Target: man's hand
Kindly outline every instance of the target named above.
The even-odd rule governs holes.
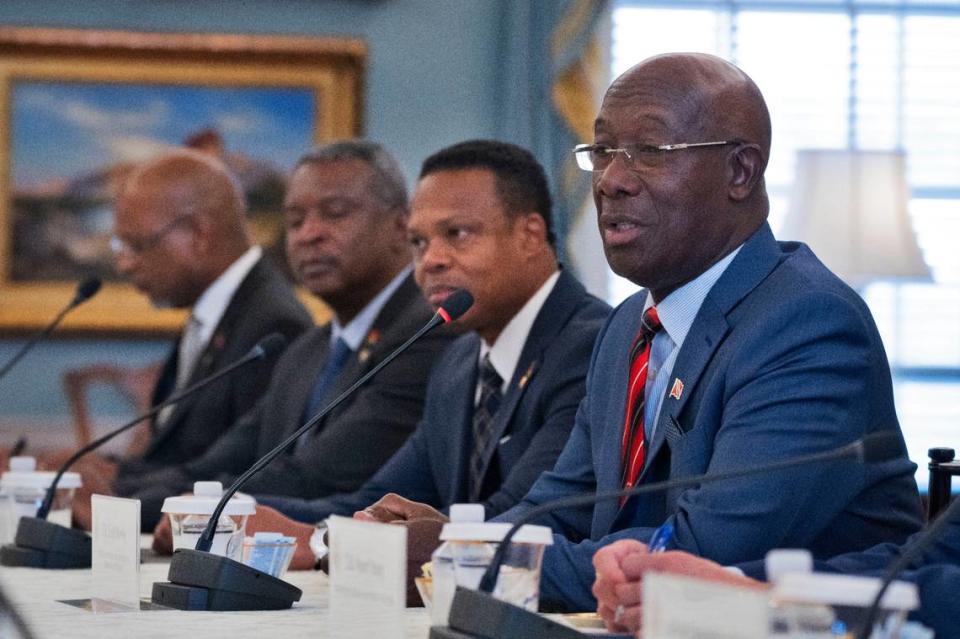
[[[369,521],[375,521],[385,523],[396,523],[404,521],[421,520],[430,520],[445,523],[449,521],[443,514],[428,505],[406,499],[394,493],[389,493],[375,503],[361,511],[357,511],[353,517],[358,520]]]
[[[158,554],[163,555],[171,555],[173,551],[173,544],[172,531],[169,516],[164,512],[153,533],[152,549]]]
[[[72,527],[87,531],[92,531],[92,512],[91,493],[82,486],[76,490],[72,504],[72,508],[71,512],[72,518]]]
[[[401,525],[407,527],[407,606],[414,607],[423,605],[413,579],[421,574],[421,566],[430,560],[433,552],[440,544],[439,538],[443,525],[449,521],[447,517],[428,505],[412,501],[392,493],[385,496],[374,504],[354,514],[354,518],[358,520]]]
[[[767,588],[766,584],[735,573],[714,562],[700,558],[685,552],[675,551],[649,554],[645,545],[633,540],[621,540],[599,550],[594,556],[593,563],[596,570],[596,579],[592,591],[598,602],[598,613],[604,620],[608,630],[614,632],[639,632],[642,624],[642,591],[643,577],[648,571],[675,573],[739,587],[758,589]]]
[[[630,586],[633,590],[637,590],[637,585],[630,583],[622,567],[623,560],[629,556],[647,554],[647,545],[634,540],[627,539],[618,541],[602,548],[595,553],[593,560],[596,576],[592,591],[598,602],[597,612],[605,622],[608,632],[624,632],[630,629],[621,619],[615,619],[618,605],[630,606],[631,617],[639,615],[639,606],[635,603],[627,603],[621,600],[620,591],[625,586]]]
[[[422,574],[422,565],[430,561],[434,551],[441,543],[439,538],[443,526],[445,522],[437,519],[418,519],[393,522],[407,527],[407,581],[406,586],[408,607],[420,607],[424,605],[415,584],[414,579]]]

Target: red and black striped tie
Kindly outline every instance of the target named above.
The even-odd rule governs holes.
[[[650,307],[644,313],[641,319],[641,326],[630,354],[631,362],[621,457],[621,485],[625,488],[633,487],[639,476],[645,460],[644,411],[645,389],[650,352],[654,336],[662,327],[655,307]],[[621,497],[621,505],[626,500]]]

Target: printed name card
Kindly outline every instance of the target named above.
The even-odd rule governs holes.
[[[768,596],[763,592],[682,576],[663,573],[646,573],[643,584],[643,635],[645,639],[697,639],[710,636],[715,639],[766,639],[769,633]]]
[[[94,598],[139,609],[140,599],[140,501],[99,495],[92,495],[92,569]]]
[[[406,527],[395,525],[360,521],[344,517],[333,516],[329,519],[330,559],[330,580],[332,605],[350,605],[355,602],[383,612],[404,610],[406,601]]]

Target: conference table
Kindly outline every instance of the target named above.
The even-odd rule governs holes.
[[[71,639],[129,637],[144,639],[155,637],[327,637],[346,638],[374,637],[390,639],[427,638],[430,625],[429,614],[423,609],[407,609],[400,613],[389,613],[368,605],[356,611],[330,609],[328,577],[320,571],[289,571],[284,579],[303,590],[303,597],[290,610],[246,612],[193,612],[165,609],[96,613],[61,602],[65,600],[82,600],[91,598],[94,587],[91,570],[46,570],[1,567],[0,584],[26,620],[32,631],[40,639],[66,638]],[[142,597],[149,597],[154,582],[166,580],[169,561],[145,550],[140,576]]]

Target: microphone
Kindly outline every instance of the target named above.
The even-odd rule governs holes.
[[[617,490],[578,495],[546,502],[527,511],[514,522],[498,546],[476,591],[458,587],[451,608],[447,627],[431,628],[430,639],[514,636],[563,639],[584,636],[570,628],[540,615],[494,598],[491,594],[494,588],[510,542],[521,526],[547,513],[573,507],[591,505],[601,501],[671,490],[777,471],[803,465],[851,458],[861,463],[873,463],[889,460],[902,454],[903,446],[900,436],[891,430],[871,434],[839,448],[760,465],[723,472],[674,479]]]
[[[83,531],[63,527],[46,521],[55,496],[57,487],[64,473],[80,458],[145,420],[154,416],[166,407],[177,403],[216,381],[253,362],[278,354],[286,344],[286,338],[279,333],[272,333],[256,344],[245,356],[157,404],[147,412],[80,448],[61,465],[47,490],[35,517],[22,517],[19,522],[14,543],[0,547],[0,565],[42,568],[85,568],[91,566],[91,538]]]
[[[870,637],[880,606],[883,597],[894,580],[908,567],[927,550],[932,543],[938,538],[945,527],[960,515],[960,499],[956,499],[924,532],[919,535],[913,541],[897,559],[888,568],[882,579],[881,585],[869,609],[862,626],[857,633],[857,639],[866,639]]]
[[[63,308],[50,324],[32,337],[28,341],[0,370],[0,379],[6,376],[9,371],[38,343],[47,337],[60,323],[69,312],[95,295],[100,289],[102,284],[99,278],[91,278],[80,283],[73,298],[67,306]]]
[[[194,550],[180,549],[174,552],[168,575],[169,582],[157,582],[153,585],[152,600],[156,604],[186,610],[270,610],[289,609],[302,595],[299,589],[277,578],[236,561],[209,552],[222,511],[233,496],[251,477],[264,468],[301,436],[312,428],[360,387],[430,330],[440,325],[455,321],[473,305],[473,296],[463,288],[452,293],[424,326],[293,433],[256,462],[235,481],[223,494],[198,540]]]

